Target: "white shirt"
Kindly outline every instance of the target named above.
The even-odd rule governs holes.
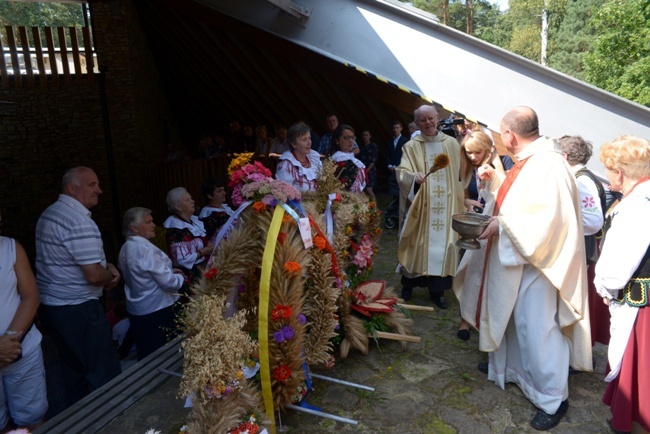
[[[75,199],[62,193],[56,202],[49,206],[41,215],[36,226],[36,276],[42,304],[51,306],[74,305],[97,299],[102,295],[103,287],[91,285],[85,278],[81,266],[99,263],[105,268],[106,262],[101,235],[97,226],[91,218],[91,212]]]
[[[603,216],[603,212],[597,187],[588,175],[583,175],[576,178],[576,183],[579,191],[583,226],[585,236],[596,234],[602,227],[604,222]],[[574,174],[585,166],[583,165],[576,165],[571,167]]]
[[[227,204],[222,204],[222,206],[218,208],[207,205],[203,207],[200,213],[198,218],[201,220],[209,216],[214,212],[221,212],[226,213],[229,217],[230,215],[231,217],[234,212]]]
[[[133,315],[143,315],[155,312],[174,304],[179,298],[178,292],[184,281],[184,276],[173,272],[171,259],[161,250],[143,237],[137,236],[128,236],[126,243],[122,246],[119,256],[119,265],[125,282],[126,304],[128,312]]]

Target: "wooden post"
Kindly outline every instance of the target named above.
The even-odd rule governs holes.
[[[58,31],[59,47],[62,65],[64,78],[65,82],[70,82],[71,78],[70,73],[70,69],[68,61],[67,46],[65,35],[65,31],[63,27],[58,27],[57,30]]]
[[[29,41],[27,35],[27,29],[23,25],[18,28],[23,56],[25,67],[25,71],[28,83],[33,87],[34,81],[34,77],[31,59],[31,53]]]
[[[18,56],[17,52],[17,48],[15,38],[14,31],[12,26],[6,26],[7,40],[9,46],[12,62],[12,66],[14,77],[14,81],[17,87],[22,87],[22,78]]]
[[[47,48],[50,62],[51,72],[52,77],[54,83],[58,83],[59,74],[58,71],[57,60],[52,29],[50,27],[46,27],[44,30],[46,38]]]
[[[47,84],[47,78],[44,61],[44,57],[42,47],[42,41],[39,28],[35,26],[32,29],[32,34],[34,42],[34,46],[36,55],[36,59],[39,72],[39,77],[41,85],[44,88]]]
[[[71,41],[72,54],[74,66],[74,74],[78,85],[83,83],[82,76],[80,57],[78,40],[77,35],[77,31],[76,27],[70,27],[69,29]]]

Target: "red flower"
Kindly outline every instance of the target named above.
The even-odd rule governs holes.
[[[277,322],[283,319],[289,318],[292,314],[292,310],[291,306],[278,304],[274,308],[271,315],[273,321]]]
[[[207,279],[212,279],[217,275],[218,271],[218,269],[213,267],[206,271],[204,275]]]
[[[273,378],[281,382],[285,382],[286,381],[290,378],[292,373],[290,368],[286,365],[281,365],[279,366],[273,370]]]
[[[287,237],[288,236],[287,233],[281,232],[278,235],[278,242],[281,244],[283,244]]]
[[[301,265],[296,262],[292,261],[288,261],[283,265],[283,269],[289,273],[292,274],[298,274],[301,270]]]

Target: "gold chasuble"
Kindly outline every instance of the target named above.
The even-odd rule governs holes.
[[[439,132],[434,138],[420,134],[404,145],[401,163],[396,169],[400,192],[400,216],[400,237],[398,247],[398,259],[402,273],[408,277],[425,276],[455,276],[458,260],[458,248],[454,245],[458,235],[451,229],[451,215],[462,212],[463,196],[463,189],[459,180],[460,160],[460,146],[454,138]],[[415,176],[418,172],[426,174],[433,164],[435,157],[443,152],[449,157],[449,166],[427,177],[415,193]]]

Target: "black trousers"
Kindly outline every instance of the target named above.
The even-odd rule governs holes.
[[[53,306],[41,305],[39,309],[39,317],[46,333],[50,335],[56,346],[62,366],[63,377],[69,401],[72,404],[103,385],[121,373],[121,368],[116,350],[112,340],[112,334],[101,303],[97,300],[92,300],[77,305]]]
[[[129,314],[130,326],[134,335],[138,360],[141,360],[162,346],[178,334],[177,328],[175,320],[176,316],[175,310],[176,304],[145,315],[135,315]]]

